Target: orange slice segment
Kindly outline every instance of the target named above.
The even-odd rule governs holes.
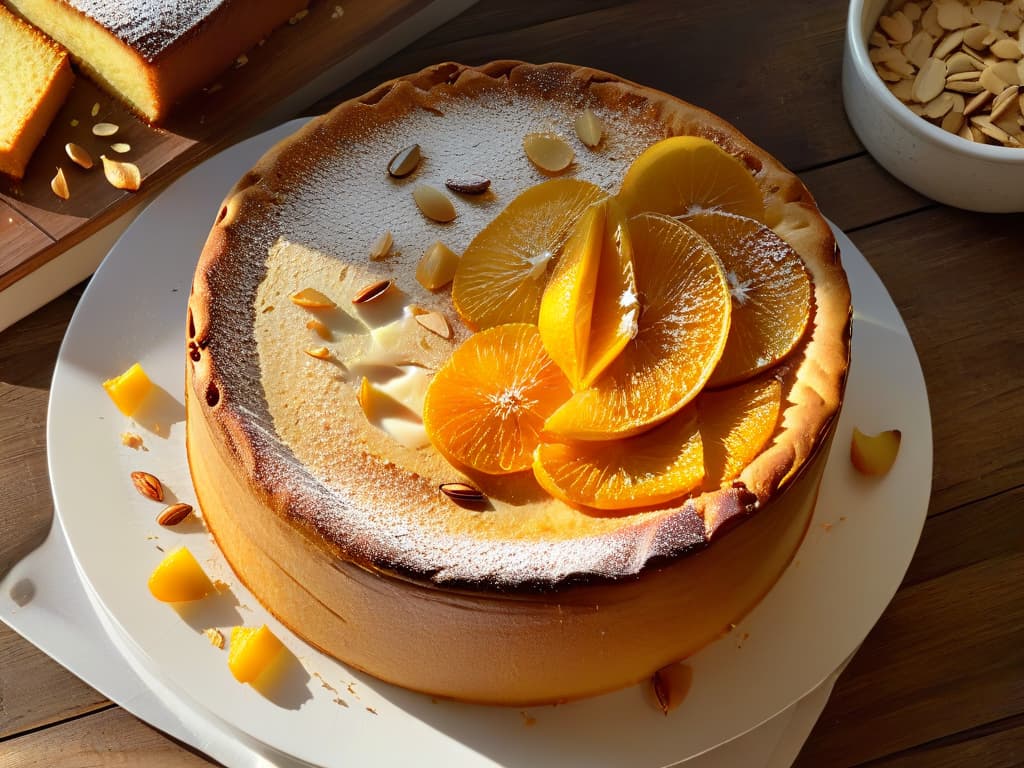
[[[675,216],[711,209],[730,212],[760,220],[764,220],[764,204],[761,192],[747,167],[712,141],[694,136],[677,136],[658,142],[641,154],[632,164],[625,175],[619,197],[628,214],[652,212]]]
[[[635,437],[612,441],[564,443],[542,442],[535,453],[534,474],[541,486],[553,496],[569,503],[607,510],[652,506],[677,498],[698,487],[705,473],[701,437],[694,408],[686,408],[661,425]]]
[[[479,330],[507,323],[536,322],[542,293],[548,280],[550,263],[556,259],[577,221],[589,206],[606,196],[602,190],[589,182],[569,178],[552,180],[530,188],[517,197],[486,227],[473,240],[464,253],[455,274],[452,291],[452,301],[459,314],[469,327]]]
[[[703,392],[696,401],[704,452],[704,465],[706,473],[704,484],[706,490],[716,489],[733,479],[764,449],[775,430],[781,406],[781,383],[774,378],[760,378],[724,390]]]
[[[528,324],[507,324],[474,334],[455,350],[447,362],[435,375],[426,392],[423,410],[423,423],[431,442],[449,461],[489,474],[505,474],[528,469],[545,420],[571,393],[568,382],[558,367],[545,353],[536,327]]]
[[[725,269],[732,301],[732,320],[730,332],[722,358],[707,384],[712,387],[723,386],[750,378],[771,367],[791,353],[803,336],[809,320],[811,304],[811,283],[802,260],[792,247],[770,229],[751,219],[729,214],[707,213],[685,218],[685,223],[701,234],[716,251]]]
[[[609,199],[593,206],[584,214],[566,245],[541,300],[538,325],[545,348],[577,390],[589,386],[621,351],[636,333],[639,312],[628,227],[621,208]]]
[[[637,332],[591,387],[577,392],[548,419],[543,428],[552,440],[606,440],[636,435],[670,417],[688,403],[701,390],[721,356],[729,329],[731,306],[724,272],[712,248],[693,230],[668,217],[646,213],[629,220],[636,284],[641,306]]]

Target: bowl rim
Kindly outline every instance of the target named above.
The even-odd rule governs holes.
[[[950,151],[988,162],[1024,164],[1024,148],[1005,147],[971,142],[932,124],[914,113],[889,90],[877,73],[868,56],[867,43],[868,35],[861,31],[861,20],[866,0],[851,0],[848,10],[846,29],[846,47],[850,52],[852,60],[867,88],[898,122],[910,132],[919,134]],[[882,2],[879,16],[885,10],[886,2]]]

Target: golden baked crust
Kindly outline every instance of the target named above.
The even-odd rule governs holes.
[[[534,65],[504,61],[471,68],[448,62],[387,83],[321,117],[271,150],[231,191],[219,213],[198,265],[189,306],[188,365],[190,453],[196,418],[211,430],[224,459],[241,474],[250,493],[316,550],[331,558],[413,583],[476,592],[527,594],[622,580],[661,567],[714,542],[735,523],[767,506],[796,480],[828,442],[840,406],[849,356],[850,295],[832,233],[800,181],[720,118],[664,94],[599,71],[560,64]],[[330,206],[309,214],[318,218],[296,237],[293,201],[337,171],[336,157],[352,146],[374,145],[382,169],[388,158],[381,141],[408,121],[458,114],[461,103],[508,105],[514,100],[537,112],[552,104],[575,110],[591,104],[636,130],[593,178],[588,176],[587,158],[578,158],[579,175],[605,186],[617,183],[634,155],[658,138],[686,133],[710,138],[750,167],[764,194],[768,224],[802,256],[814,283],[814,305],[810,328],[799,348],[778,370],[784,386],[784,410],[773,443],[728,487],[692,498],[672,508],[596,518],[576,512],[581,528],[547,531],[531,522],[525,535],[495,534],[479,516],[438,500],[436,477],[425,476],[373,451],[374,439],[335,447],[342,460],[313,469],[295,454],[302,447],[282,439],[283,407],[271,414],[267,390],[252,398],[253,379],[267,364],[254,330],[268,304],[258,304],[274,244],[303,238],[313,253],[332,253],[331,232],[321,216],[338,211]],[[538,181],[525,174],[503,188],[499,206],[476,213],[481,221],[493,215],[521,189]],[[335,190],[354,207],[366,204],[358,179],[347,193],[345,177],[337,177]],[[310,424],[299,421],[291,427],[304,435]],[[331,442],[319,435],[321,453]],[[456,341],[468,332],[456,328]]]

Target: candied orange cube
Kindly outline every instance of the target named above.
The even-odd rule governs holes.
[[[103,382],[103,386],[119,410],[126,416],[130,416],[136,411],[153,387],[152,383],[140,364],[135,362],[131,367],[118,376]]]
[[[181,546],[167,554],[154,570],[148,581],[149,590],[155,598],[163,602],[183,602],[201,599],[214,591],[214,586],[193,555],[187,547]]]
[[[240,683],[253,683],[271,666],[283,648],[283,644],[265,624],[257,628],[240,626],[232,628],[228,663],[230,671]]]

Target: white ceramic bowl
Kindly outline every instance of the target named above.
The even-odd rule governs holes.
[[[868,57],[867,40],[886,4],[886,0],[851,0],[847,21],[842,82],[844,102],[849,121],[860,140],[877,161],[902,182],[936,201],[964,209],[988,212],[1024,212],[1024,149],[978,144],[947,132],[913,113],[890,92],[876,72]]]

